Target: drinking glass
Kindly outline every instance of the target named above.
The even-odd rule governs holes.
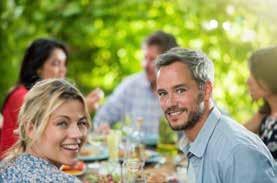
[[[91,132],[88,134],[88,139],[87,139],[89,144],[95,145],[99,145],[99,146],[104,144],[105,140],[105,135],[95,131]]]
[[[144,165],[144,161],[142,161],[138,159],[125,159],[122,166],[122,183],[146,183],[146,177],[144,176],[143,169]]]
[[[119,147],[121,140],[121,132],[118,130],[110,130],[110,132],[107,137],[107,142],[109,154],[109,161],[113,162],[117,162],[119,158]]]

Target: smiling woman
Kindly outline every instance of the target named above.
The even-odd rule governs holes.
[[[17,83],[11,91],[9,92],[1,109],[1,113],[3,114],[3,126],[0,141],[0,155],[2,160],[2,155],[15,143],[17,139],[17,135],[14,134],[14,130],[17,128],[18,114],[20,108],[23,102],[24,97],[29,89],[37,82],[44,79],[55,78],[64,78],[66,74],[66,70],[68,59],[68,51],[65,45],[55,40],[45,39],[38,39],[33,41],[31,45],[26,49],[25,54],[22,60],[19,76]]]
[[[51,79],[39,82],[30,90],[26,96],[22,107],[19,114],[19,138],[13,148],[8,152],[4,162],[4,166],[0,170],[0,182],[80,182],[77,178],[63,173],[58,169],[62,164],[69,165],[74,165],[77,161],[77,156],[80,149],[86,140],[88,131],[90,126],[90,119],[85,100],[81,93],[72,85],[66,81],[61,79]]]
[[[26,51],[21,64],[20,72],[18,80],[16,85],[8,94],[2,107],[1,112],[3,115],[3,124],[1,136],[0,141],[0,159],[2,159],[4,153],[17,141],[17,135],[13,132],[17,128],[18,114],[19,110],[23,102],[24,97],[30,88],[37,82],[44,79],[59,78],[66,78],[68,59],[68,50],[64,44],[55,40],[48,39],[44,39],[40,38],[33,41]],[[88,106],[89,112],[91,112],[95,110],[99,104],[101,89],[95,89],[88,94],[86,98],[86,102]]]

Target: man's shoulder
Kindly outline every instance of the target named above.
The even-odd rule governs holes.
[[[259,137],[245,128],[236,121],[227,116],[221,115],[221,116],[209,140],[205,155],[206,164],[209,170],[213,171],[222,175],[222,177],[229,179],[226,175],[236,174],[235,179],[240,181],[233,181],[233,178],[231,182],[239,182],[242,180],[241,177],[249,176],[249,180],[253,180],[259,178],[257,182],[267,182],[259,180],[270,180],[261,178],[263,176],[268,175],[270,179],[271,175],[264,172],[272,172],[272,167],[274,167],[274,161],[268,150]],[[256,172],[253,175],[252,172]],[[251,167],[251,170],[248,168]]]
[[[260,151],[264,151],[265,149],[263,144],[259,137],[255,134],[251,132],[244,127],[236,121],[227,116],[222,115],[222,116],[216,128],[213,136],[211,141],[211,147],[217,149],[218,154],[222,153],[223,156],[230,154],[238,148],[242,148],[249,149],[249,148],[254,149],[258,148]]]
[[[219,135],[224,139],[234,143],[242,143],[246,141],[247,142],[252,139],[257,140],[258,138],[256,135],[248,130],[242,125],[238,122],[228,116],[224,115],[222,115],[217,128]]]
[[[122,80],[122,83],[125,83],[134,84],[138,82],[138,83],[145,82],[145,74],[142,72],[138,72],[140,73],[135,73],[130,75],[126,77]]]
[[[227,116],[223,115],[222,114],[214,131],[209,142],[209,146],[213,149],[217,149],[217,151],[224,151],[225,153],[230,150],[238,144],[247,144],[249,140],[250,139],[254,138],[251,134],[244,129],[240,124],[231,118]],[[225,147],[223,148],[218,148],[220,147]]]
[[[120,91],[130,90],[137,89],[143,89],[147,86],[149,85],[148,80],[146,78],[144,73],[142,72],[138,73],[136,73],[128,76],[122,80],[120,84],[118,85],[117,89]]]

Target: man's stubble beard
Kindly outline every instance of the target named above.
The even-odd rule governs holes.
[[[182,131],[190,129],[194,127],[200,119],[203,114],[205,109],[204,106],[204,96],[202,91],[198,96],[198,104],[197,111],[194,111],[189,114],[187,122],[184,121],[181,125],[173,127],[170,122],[168,122],[170,127],[174,130],[178,131]],[[188,111],[187,108],[186,111]],[[169,121],[168,118],[167,120]]]

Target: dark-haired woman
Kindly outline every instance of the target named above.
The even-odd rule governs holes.
[[[68,51],[65,45],[59,42],[54,40],[44,39],[38,39],[32,42],[32,43],[27,49],[21,65],[19,78],[17,84],[11,91],[8,95],[2,107],[3,120],[3,124],[1,137],[0,142],[0,158],[2,158],[3,153],[15,143],[17,139],[17,135],[14,134],[14,130],[18,127],[17,121],[18,113],[23,102],[24,97],[30,88],[37,82],[44,79],[55,78],[63,78],[66,76],[68,57]],[[86,102],[90,113],[92,112],[98,104],[100,98],[99,93],[99,88],[91,92],[86,98]]]
[[[250,74],[249,78],[247,82],[251,96],[254,101],[261,99],[263,99],[264,104],[260,108],[258,112],[245,124],[245,127],[254,132],[258,134],[267,146],[270,151],[275,159],[277,161],[277,81],[276,77],[277,65],[277,47],[271,47],[267,48],[258,50],[252,54],[249,60],[249,64]]]
[[[18,136],[14,134],[14,130],[16,129],[18,125],[17,123],[18,113],[23,102],[24,97],[30,88],[38,81],[42,79],[55,78],[64,78],[66,74],[66,68],[68,56],[68,52],[66,47],[61,43],[54,40],[42,39],[38,39],[31,44],[26,51],[21,65],[19,77],[17,84],[8,94],[2,107],[3,121],[2,134],[1,132],[0,151],[1,155],[16,142]]]

